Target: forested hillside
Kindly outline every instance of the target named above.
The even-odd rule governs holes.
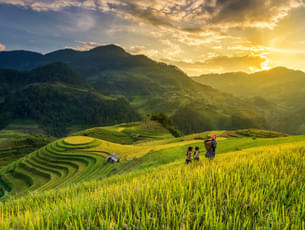
[[[1,116],[5,117],[2,127],[16,118],[26,117],[39,122],[49,134],[63,135],[70,129],[77,129],[77,125],[85,128],[94,123],[96,125],[144,119],[152,114],[159,113],[166,113],[184,134],[212,129],[257,128],[269,128],[268,122],[279,109],[276,105],[268,107],[216,90],[209,86],[196,83],[177,67],[156,62],[142,55],[132,55],[126,52],[122,48],[112,45],[98,47],[88,51],[77,51],[69,49],[59,50],[45,55],[24,51],[0,52],[0,68],[9,68],[17,70],[1,70],[1,78],[5,83],[1,86],[0,95],[2,95]],[[48,97],[48,105],[43,101]],[[141,116],[135,115],[137,111]],[[18,111],[12,111],[18,107]],[[46,118],[46,114],[52,115]]]
[[[2,98],[0,106],[0,125],[3,129],[9,124],[17,120],[32,120],[33,123],[38,123],[46,133],[55,136],[62,136],[68,133],[70,129],[74,127],[85,128],[91,126],[113,124],[123,122],[136,121],[141,119],[139,115],[129,104],[124,98],[113,98],[104,96],[92,88],[83,76],[66,65],[61,63],[55,63],[29,71],[20,71],[4,70],[0,71],[0,77],[2,80],[2,88],[0,94]]]
[[[198,82],[205,85],[209,85],[217,89],[239,97],[247,98],[248,102],[249,101],[267,109],[273,108],[278,114],[272,117],[277,119],[271,119],[269,123],[271,128],[298,134],[305,132],[304,102],[305,100],[305,72],[292,70],[282,67],[278,67],[268,71],[264,71],[251,74],[248,74],[240,72],[235,73],[213,74],[203,75],[199,77],[194,77],[193,79]]]

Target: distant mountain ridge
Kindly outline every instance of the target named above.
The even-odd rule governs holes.
[[[301,71],[293,70],[283,67],[277,67],[270,70],[258,72],[250,74],[240,72],[234,73],[214,74],[200,75],[202,76],[191,78],[194,80],[202,84],[210,86],[221,91],[226,92],[239,97],[263,99],[265,106],[269,103],[278,105],[281,109],[279,116],[274,127],[276,127],[287,132],[294,133],[305,133],[305,116],[303,116],[305,109],[304,100],[305,102],[305,73]]]
[[[87,51],[79,51],[71,49],[63,49],[48,53],[44,55],[36,52],[28,51],[4,51],[0,52],[0,68],[4,68],[20,70],[29,70],[55,62],[62,62],[74,68],[79,71],[87,74],[91,74],[101,70],[107,70],[111,69],[118,70],[129,68],[141,67],[155,63],[155,62],[142,55],[132,55],[126,52],[120,47],[113,45],[108,45],[106,46],[100,46]],[[90,65],[86,64],[90,61]],[[119,57],[120,62],[117,61]]]
[[[244,73],[242,72],[218,74],[208,74],[192,78],[197,82],[208,85],[220,90],[237,96],[250,97],[259,96],[283,105],[291,107],[297,106],[296,101],[305,100],[305,73],[301,71],[291,70],[284,67],[277,67],[270,70],[258,72],[250,74]],[[296,103],[292,103],[293,100]]]
[[[259,99],[251,100],[233,96],[220,90],[212,88],[209,84],[200,84],[194,81],[177,67],[154,61],[143,55],[131,55],[119,46],[111,45],[98,47],[87,51],[80,51],[69,49],[58,50],[44,55],[25,51],[12,51],[0,52],[0,66],[2,74],[1,79],[8,79],[7,75],[21,74],[17,71],[7,70],[7,68],[24,71],[22,79],[36,79],[25,84],[35,84],[29,88],[43,93],[42,88],[62,93],[60,97],[57,93],[49,95],[48,100],[56,106],[58,98],[64,97],[67,104],[69,97],[83,101],[78,95],[82,92],[81,98],[90,95],[99,95],[97,98],[125,101],[126,104],[130,104],[130,109],[127,105],[123,108],[129,110],[128,114],[133,114],[132,109],[141,115],[142,119],[154,113],[164,112],[168,114],[176,124],[185,134],[213,129],[261,128],[266,129],[273,127],[270,122],[274,120],[274,114],[283,113],[277,105],[271,102],[268,106]],[[23,85],[17,80],[15,85],[10,83],[0,89],[0,95],[2,95],[2,103],[0,102],[0,108],[7,108],[9,99],[19,103],[24,103],[15,99],[16,90],[20,92],[26,92]],[[108,116],[107,123],[124,121],[117,117],[111,120]],[[103,118],[96,118],[105,115],[99,114],[92,121],[100,121],[107,122]],[[68,124],[73,124],[73,120],[78,120],[79,125],[81,119],[72,116]],[[91,104],[88,108],[93,116],[96,108]],[[38,111],[44,106],[40,103],[36,103]],[[68,111],[73,108],[68,106],[64,117],[68,116]],[[70,96],[66,97],[65,92],[68,86]],[[84,114],[81,104],[78,111]],[[132,119],[140,119],[136,114]],[[73,110],[73,115],[77,114],[77,110]],[[39,100],[39,95],[32,103]],[[4,96],[9,92],[10,97]],[[113,115],[113,110],[108,112]],[[121,112],[121,118],[125,117]],[[83,107],[87,106],[84,102]],[[31,76],[30,78],[24,76]]]
[[[61,63],[53,63],[46,66],[36,68],[30,71],[5,70],[0,70],[0,78],[2,83],[0,87],[0,109],[0,128],[3,128],[15,120],[31,120],[39,125],[44,129],[46,133],[55,136],[62,136],[66,134],[72,126],[88,127],[97,125],[114,124],[121,121],[126,122],[140,120],[140,116],[129,104],[125,99],[106,97],[93,89],[82,75],[75,71],[65,64]]]

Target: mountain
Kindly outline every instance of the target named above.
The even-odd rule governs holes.
[[[9,70],[3,70],[6,74],[17,75],[12,79],[23,79],[28,84],[36,84],[23,90],[21,95],[30,91],[40,92],[37,97],[46,90],[54,92],[65,92],[63,85],[70,87],[68,93],[64,94],[67,102],[69,101],[67,94],[72,98],[79,98],[79,96],[74,97],[73,94],[79,95],[84,92],[91,91],[97,94],[123,101],[122,97],[144,118],[151,114],[163,112],[170,116],[179,129],[186,134],[198,131],[204,131],[208,129],[261,128],[269,128],[269,121],[274,119],[273,114],[277,114],[279,109],[276,104],[266,107],[258,103],[224,93],[209,86],[200,84],[194,81],[177,67],[154,61],[143,55],[131,55],[116,45],[108,45],[95,48],[88,51],[78,51],[70,49],[59,50],[45,55],[28,52],[29,58],[32,57],[31,62],[27,62],[27,51],[0,52],[0,61],[8,57],[13,60],[12,56],[16,55],[16,64],[12,61],[0,63],[0,67],[26,70],[20,78],[20,72]],[[55,106],[61,96],[51,92],[52,97],[46,97],[55,108],[51,107],[47,110],[57,110]],[[9,82],[2,90],[2,95],[20,85],[19,80],[14,81],[14,88]],[[73,114],[68,123],[73,123],[76,110],[72,110]],[[12,99],[17,97],[13,95],[10,100],[25,104],[19,99]],[[1,108],[13,107],[5,101],[6,105]],[[85,108],[86,104],[73,103]],[[45,108],[40,101],[38,104],[40,108]],[[68,114],[71,104],[67,110],[63,109]],[[65,71],[67,66],[71,69]],[[21,113],[20,118],[25,115]]]
[[[41,60],[43,59],[43,55],[42,54],[30,51],[1,51],[0,54],[0,68],[10,69],[23,70],[30,70],[41,65]]]
[[[210,74],[192,78],[196,81],[206,85],[209,85],[215,88],[233,95],[245,97],[252,97],[257,96],[262,97],[268,100],[290,108],[302,106],[305,99],[305,72],[292,70],[282,67],[278,67],[267,71],[262,71],[251,74],[241,73]]]
[[[97,124],[103,125],[140,120],[140,116],[129,104],[125,99],[107,97],[95,91],[89,84],[85,78],[65,64],[59,63],[55,63],[29,71],[0,70],[0,77],[2,84],[0,94],[2,102],[0,105],[0,114],[1,118],[0,125],[3,128],[16,120],[29,120],[40,125],[45,131],[48,134],[56,136],[64,136],[73,126],[86,127],[94,126]]]
[[[0,52],[0,68],[6,68],[20,70],[29,70],[55,62],[62,62],[74,68],[84,74],[90,75],[107,70],[124,70],[132,68],[148,66],[155,63],[155,62],[142,55],[132,55],[126,52],[120,47],[112,45],[103,46],[97,47],[88,51],[79,51],[71,49],[64,49],[55,51],[44,55],[30,51],[4,51]]]
[[[205,85],[209,85],[217,89],[239,97],[244,97],[260,106],[264,106],[269,108],[275,105],[278,107],[276,119],[272,119],[273,127],[280,130],[292,133],[305,133],[305,117],[300,114],[304,114],[305,108],[304,104],[305,98],[305,72],[292,70],[282,67],[278,67],[270,70],[258,72],[252,74],[248,74],[239,72],[235,73],[215,74],[210,74],[192,78],[196,81]]]

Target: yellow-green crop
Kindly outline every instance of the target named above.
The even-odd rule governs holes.
[[[144,229],[305,229],[305,142],[285,144],[266,147],[261,147],[219,155],[212,161],[204,159],[198,164],[186,165],[182,162],[162,166],[156,169],[148,170],[88,183],[83,183],[59,190],[52,190],[26,196],[16,200],[12,200],[0,205],[0,229]]]

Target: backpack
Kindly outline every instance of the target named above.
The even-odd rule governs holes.
[[[212,140],[205,140],[204,143],[205,147],[207,152],[211,152],[212,150]]]

